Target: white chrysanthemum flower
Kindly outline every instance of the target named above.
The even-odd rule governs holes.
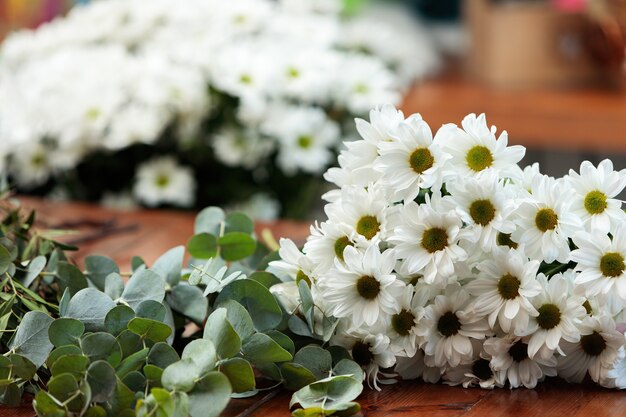
[[[148,206],[156,206],[160,204],[169,204],[177,206],[187,207],[193,205],[195,198],[195,191],[196,185],[191,168],[180,166],[174,158],[169,156],[163,157],[158,157],[143,163],[138,168],[135,182],[133,190],[133,194],[139,201]]]
[[[39,143],[33,142],[31,143],[25,143],[19,146],[19,151],[14,153],[10,165],[10,169],[18,185],[22,187],[29,188],[44,184],[50,177],[52,173],[52,168],[50,158],[51,150]]]
[[[572,211],[583,220],[588,231],[599,231],[608,234],[612,227],[622,224],[626,221],[626,213],[621,209],[622,201],[615,198],[626,188],[626,170],[614,171],[611,160],[605,159],[596,168],[588,160],[581,163],[580,174],[570,170],[567,182],[576,191],[576,196],[572,205]]]
[[[626,339],[622,333],[617,330],[614,320],[605,315],[602,316],[586,317],[579,326],[580,334],[580,339],[577,343],[563,342],[561,347],[565,355],[558,359],[558,375],[567,381],[580,383],[588,372],[594,381],[598,382],[603,374],[603,369],[611,366],[616,360],[620,347],[626,343]]]
[[[443,152],[438,145],[433,143],[431,130],[427,123],[423,121],[420,115],[414,115],[398,126],[397,133],[391,136],[391,140],[378,142],[380,157],[375,165],[376,169],[381,172],[383,184],[394,191],[394,200],[402,200],[406,202],[416,199],[421,189],[431,188],[439,190],[443,181],[443,169],[446,162],[452,156]]]
[[[496,378],[499,384],[503,385],[508,381],[512,389],[523,386],[529,389],[535,388],[538,382],[543,380],[547,376],[557,376],[556,370],[557,362],[555,356],[545,359],[537,357],[531,359],[528,355],[528,345],[524,338],[510,336],[502,338],[495,337],[486,340],[483,346],[485,352],[492,356],[491,367],[496,374]]]
[[[584,299],[573,294],[570,290],[571,284],[571,278],[566,278],[561,274],[557,274],[551,277],[549,281],[545,275],[539,274],[537,278],[542,287],[542,292],[530,300],[538,312],[537,316],[532,316],[527,330],[523,335],[528,335],[528,354],[531,359],[537,355],[544,359],[548,359],[557,351],[562,354],[559,345],[561,340],[574,343],[578,341],[580,337],[578,326],[587,313],[583,307]],[[573,275],[573,271],[569,271],[569,275]]]
[[[449,199],[450,207],[456,211],[472,232],[472,240],[478,244],[483,251],[490,252],[498,243],[498,237],[502,235],[510,235],[515,229],[515,225],[510,217],[512,211],[510,201],[507,201],[503,185],[495,173],[487,171],[481,175],[448,183],[447,188],[451,195]]]
[[[321,108],[311,107],[280,107],[272,110],[263,128],[265,132],[278,138],[280,145],[278,149],[278,164],[286,174],[293,175],[299,170],[310,173],[321,173],[329,163],[332,157],[331,148],[337,143],[340,133],[339,128],[335,122],[329,119]]]
[[[370,242],[378,242],[387,238],[389,232],[387,215],[390,210],[387,204],[381,189],[373,186],[366,188],[355,186],[341,188],[341,199],[335,202],[326,205],[325,210],[330,222],[337,224],[343,224],[348,226],[357,233],[356,239],[359,241],[359,245],[369,246]]]
[[[335,263],[336,259],[343,262],[343,257],[344,249],[348,246],[354,246],[364,251],[367,247],[359,246],[355,246],[361,240],[357,239],[356,232],[354,229],[343,223],[323,222],[310,228],[311,233],[304,246],[304,251],[316,266],[317,273],[324,273],[330,269]]]
[[[582,228],[582,220],[570,210],[573,192],[554,179],[546,176],[535,177],[532,187],[532,199],[523,200],[518,208],[516,221],[518,228],[513,235],[514,240],[524,245],[528,255],[534,259],[539,259],[549,263],[556,261],[567,264],[570,255],[569,238]]]
[[[622,300],[626,302],[626,228],[625,224],[621,224],[612,231],[613,235],[612,239],[601,231],[593,231],[592,233],[580,232],[574,235],[573,240],[578,248],[572,252],[571,257],[573,261],[577,262],[576,270],[580,272],[574,283],[588,296],[594,296],[600,294],[609,294],[613,289]]]
[[[508,147],[508,134],[504,130],[496,140],[495,126],[489,130],[484,113],[477,117],[474,113],[463,118],[462,129],[453,124],[443,126],[437,133],[435,137],[435,142],[440,144],[446,151],[452,155],[452,163],[451,168],[456,176],[464,177],[476,175],[487,170],[494,170],[500,178],[514,178],[519,175],[519,171],[515,168],[517,163],[522,159],[525,153],[525,147],[517,145]]]
[[[228,166],[241,166],[248,169],[255,168],[263,158],[267,156],[273,151],[275,144],[271,139],[261,137],[258,131],[251,129],[238,129],[230,128],[218,132],[211,140],[211,145],[218,160]]]
[[[422,273],[426,283],[440,282],[445,285],[446,281],[454,275],[456,262],[461,262],[467,259],[467,253],[458,244],[459,240],[464,236],[461,230],[462,222],[457,213],[436,211],[429,202],[418,206],[415,202],[408,202],[400,212],[402,223],[396,227],[388,240],[396,246],[397,255],[405,265],[405,271],[411,274]]]
[[[339,333],[331,340],[331,344],[342,346],[348,350],[352,356],[353,360],[365,370],[365,375],[369,386],[381,391],[377,383],[381,382],[379,378],[380,370],[390,368],[396,363],[396,359],[389,347],[390,341],[388,337],[381,333],[371,333],[355,328]]]
[[[414,296],[415,291],[413,285],[407,285],[403,292],[397,300],[399,307],[399,311],[392,315],[388,332],[391,340],[391,349],[396,356],[404,356],[413,357],[416,353],[419,345],[418,341],[417,326],[422,316],[425,301],[419,293]]]
[[[619,350],[617,359],[614,362],[612,366],[608,368],[607,377],[610,380],[613,387],[621,389],[626,389],[626,349],[623,345]]]
[[[440,379],[445,369],[443,368],[429,366],[424,362],[425,356],[422,349],[418,349],[415,355],[411,357],[396,357],[397,362],[394,371],[405,380],[417,379],[421,377],[425,382],[436,384]]]
[[[488,259],[478,264],[477,267],[480,273],[478,278],[469,282],[465,287],[471,294],[477,297],[472,305],[472,311],[479,316],[488,315],[489,324],[493,330],[497,322],[504,332],[512,331],[516,334],[522,334],[526,329],[531,315],[536,316],[538,313],[529,300],[541,292],[541,285],[537,282],[536,277],[540,262],[533,260],[529,261],[521,251],[513,249],[505,250],[498,248],[492,252],[492,259]]]
[[[436,296],[433,303],[427,306],[424,310],[423,316],[418,324],[417,333],[423,340],[422,346],[426,356],[425,361],[429,366],[444,367],[449,366],[453,367],[472,361],[474,352],[471,339],[479,340],[485,338],[489,332],[488,324],[484,318],[468,314],[465,310],[470,302],[470,295],[458,284],[451,284],[447,286],[444,294]]]
[[[504,385],[498,375],[491,368],[490,359],[490,355],[483,351],[482,355],[486,357],[478,356],[473,362],[467,364],[463,364],[456,367],[447,369],[443,376],[445,383],[452,386],[461,385],[465,388],[477,386],[484,389],[492,389],[497,387],[501,387]]]
[[[254,220],[267,222],[274,221],[279,218],[281,205],[276,199],[265,193],[260,192],[253,195],[248,199],[234,204],[229,207],[230,211],[242,212]]]
[[[403,282],[397,279],[393,272],[395,264],[395,255],[391,249],[381,253],[377,245],[371,245],[363,254],[353,247],[349,246],[344,249],[344,262],[336,262],[335,267],[319,278],[318,282],[329,312],[339,318],[350,318],[355,328],[363,324],[371,326],[380,321],[387,321],[391,315],[398,312],[399,307],[396,300],[403,293],[405,286]]]
[[[281,260],[272,261],[268,264],[271,270],[281,277],[296,281],[298,284],[302,279],[310,286],[315,282],[317,277],[314,274],[315,264],[306,255],[301,252],[291,239],[281,238],[279,242],[280,246],[279,253]]]

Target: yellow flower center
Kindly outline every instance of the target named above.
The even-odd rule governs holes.
[[[345,236],[338,239],[337,239],[334,245],[334,252],[337,258],[341,260],[342,261],[344,261],[344,257],[343,255],[344,251],[347,246],[353,246],[353,244],[349,239],[347,236]]]
[[[614,252],[610,252],[603,255],[600,261],[600,269],[603,275],[607,277],[617,277],[621,275],[626,267],[624,257],[620,253]]]
[[[506,274],[500,278],[497,285],[498,291],[502,298],[509,300],[515,299],[519,294],[519,288],[521,283],[518,278],[510,274]]]
[[[356,232],[367,238],[368,240],[373,238],[380,230],[380,224],[375,216],[369,215],[361,217],[357,223],[356,228]]]
[[[584,206],[587,211],[591,214],[600,214],[604,212],[607,207],[607,196],[603,193],[597,190],[588,193],[585,197],[584,202]]]
[[[433,166],[434,162],[434,158],[432,154],[429,149],[425,148],[418,148],[412,152],[409,158],[409,163],[411,167],[416,173],[421,174]]]
[[[466,155],[466,161],[469,168],[476,172],[479,172],[483,170],[492,166],[493,162],[493,156],[491,152],[487,147],[480,145],[476,145],[469,150]]]
[[[558,223],[558,217],[554,210],[550,208],[542,208],[536,213],[535,220],[536,227],[542,232],[546,232],[549,230],[554,230]]]
[[[492,202],[487,199],[481,199],[473,202],[470,206],[469,211],[471,216],[475,223],[485,226],[489,224],[495,217],[496,209]]]
[[[378,280],[371,276],[361,276],[357,281],[356,286],[358,294],[362,297],[368,300],[372,300],[376,298],[380,292],[380,284]]]
[[[448,235],[445,229],[437,227],[434,227],[423,232],[421,244],[424,249],[430,253],[433,253],[442,250],[446,248],[448,244]]]

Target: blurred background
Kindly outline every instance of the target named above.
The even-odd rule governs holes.
[[[524,164],[539,162],[544,173],[561,176],[587,158],[595,164],[607,157],[613,159],[616,169],[626,168],[626,0],[407,0],[403,1],[311,0],[309,6],[303,7],[307,0],[277,2],[299,12],[337,14],[341,26],[351,18],[362,18],[365,23],[359,30],[353,28],[339,36],[360,40],[364,46],[355,41],[348,45],[340,40],[337,49],[355,48],[352,53],[364,52],[373,56],[382,56],[398,81],[395,85],[400,93],[397,103],[407,114],[419,112],[435,131],[443,123],[459,123],[467,113],[486,113],[488,122],[509,133],[509,143],[525,145],[528,149]],[[0,38],[10,39],[17,29],[35,29],[75,8],[88,8],[105,0],[0,0]],[[272,168],[251,173],[251,180],[268,186],[260,195],[267,196],[267,190],[284,189],[287,196],[304,187],[296,180],[302,173],[294,173],[279,149],[267,152],[274,156],[282,171],[277,182],[266,182],[273,174]],[[234,202],[241,208],[257,211],[257,217],[269,219],[277,216],[308,217],[307,211],[295,210],[286,195],[272,195],[254,201]],[[151,206],[192,205],[128,195],[120,185],[110,193],[87,193],[88,198],[115,204],[141,204]],[[386,21],[397,31],[393,36],[408,42],[400,53],[405,57],[414,53],[418,62],[404,66],[401,58],[387,59],[385,51],[391,49],[390,37],[374,26],[366,37],[367,22]],[[353,103],[342,106],[322,104],[328,119],[340,126],[351,123],[352,117],[367,113]],[[45,176],[39,183],[22,187],[25,192],[56,196],[66,196]],[[305,173],[319,179],[325,167],[335,165],[330,159]],[[255,104],[241,94],[222,88],[226,97],[235,96],[241,105]],[[301,149],[309,147],[310,135],[302,133],[296,138]],[[220,203],[219,199],[198,195],[195,204]],[[314,197],[305,198],[298,194],[300,199],[294,205],[312,204]],[[203,171],[196,183],[210,175],[223,174]],[[42,165],[41,155],[34,155],[28,160]],[[13,46],[7,54],[11,60],[19,48]],[[261,135],[281,135],[273,131],[261,129]],[[220,158],[219,149],[215,149],[217,162],[232,165]],[[324,190],[313,187],[310,195],[317,196]],[[20,67],[15,65],[4,71],[8,71],[18,72]],[[183,8],[184,4],[172,2],[172,8]],[[16,173],[8,162],[6,171]],[[239,82],[250,82],[242,75]],[[39,137],[50,137],[45,130]],[[230,179],[232,171],[223,171]],[[341,130],[344,139],[350,134]],[[88,114],[96,117],[99,110]],[[385,41],[376,43],[377,36]],[[0,128],[3,114],[0,108]],[[81,32],[72,35],[81,38]]]

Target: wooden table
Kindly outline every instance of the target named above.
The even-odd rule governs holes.
[[[441,384],[433,385],[411,381],[391,386],[385,386],[381,392],[366,389],[359,400],[363,408],[363,415],[369,417],[404,416],[429,417],[496,417],[500,416],[585,417],[626,417],[626,393],[602,389],[594,385],[568,385],[552,378],[533,390],[521,389],[514,390],[504,389],[488,390],[451,387]],[[97,252],[111,257],[120,262],[123,268],[128,266],[131,255],[139,254],[150,264],[163,252],[174,245],[184,244],[193,231],[194,214],[187,212],[144,210],[125,212],[113,211],[89,204],[57,203],[28,198],[22,199],[24,206],[37,208],[40,224],[52,227],[82,224],[80,234],[70,237],[75,240],[83,240],[82,249],[74,258],[80,263],[85,254]],[[264,417],[290,416],[288,408],[290,392],[274,391],[243,400],[233,400],[223,415],[229,417],[241,416]],[[284,222],[277,225],[261,225],[256,228],[270,226],[276,236],[291,236],[301,243],[307,235],[308,225],[299,223]],[[27,405],[21,409],[0,408],[0,416],[34,416],[31,406]],[[103,233],[102,225],[106,226]]]
[[[603,90],[596,88],[584,88],[571,90],[527,89],[512,90],[491,88],[455,73],[416,84],[408,95],[402,107],[406,115],[419,112],[435,131],[444,123],[455,123],[459,125],[463,117],[470,113],[486,113],[488,124],[497,126],[498,130],[508,130],[510,143],[524,145],[530,148],[596,152],[615,152],[626,153],[626,91]]]

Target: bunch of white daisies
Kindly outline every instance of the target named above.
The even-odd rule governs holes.
[[[389,23],[374,22],[369,14],[343,19],[340,0],[301,1],[297,0],[187,0],[182,8],[174,0],[103,0],[73,9],[69,15],[33,31],[20,31],[7,39],[0,52],[0,171],[8,172],[22,190],[40,186],[52,178],[64,185],[68,172],[95,151],[114,159],[120,152],[136,144],[158,145],[167,135],[167,151],[134,154],[135,178],[134,197],[146,205],[169,204],[185,206],[194,203],[195,164],[202,152],[211,153],[213,162],[251,172],[254,178],[262,182],[275,163],[287,177],[300,172],[319,176],[331,163],[342,138],[347,137],[351,119],[382,102],[399,102],[403,90],[415,79],[437,69],[440,59],[416,21],[398,11],[390,13]],[[180,161],[175,150],[188,150],[192,156]]]
[[[526,150],[520,146],[509,146],[506,131],[497,136],[495,127],[489,128],[484,115],[467,115],[461,125],[444,125],[434,134],[418,113],[406,118],[391,105],[370,112],[370,121],[356,120],[361,139],[347,144],[339,157],[339,167],[328,170],[325,177],[340,188],[325,194],[327,221],[313,227],[302,254],[290,240],[281,240],[281,261],[272,263],[274,270],[293,280],[273,289],[284,302],[298,298],[294,282],[304,280],[310,284],[315,303],[324,314],[340,320],[330,344],[343,345],[364,368],[374,387],[393,372],[405,377],[487,388],[507,386],[531,388],[548,376],[559,376],[570,382],[580,382],[587,376],[602,386],[626,388],[625,330],[626,326],[626,216],[617,197],[626,185],[626,170],[615,171],[611,161],[605,159],[597,167],[587,162],[560,179],[542,175],[537,164],[521,169],[518,165]]]

